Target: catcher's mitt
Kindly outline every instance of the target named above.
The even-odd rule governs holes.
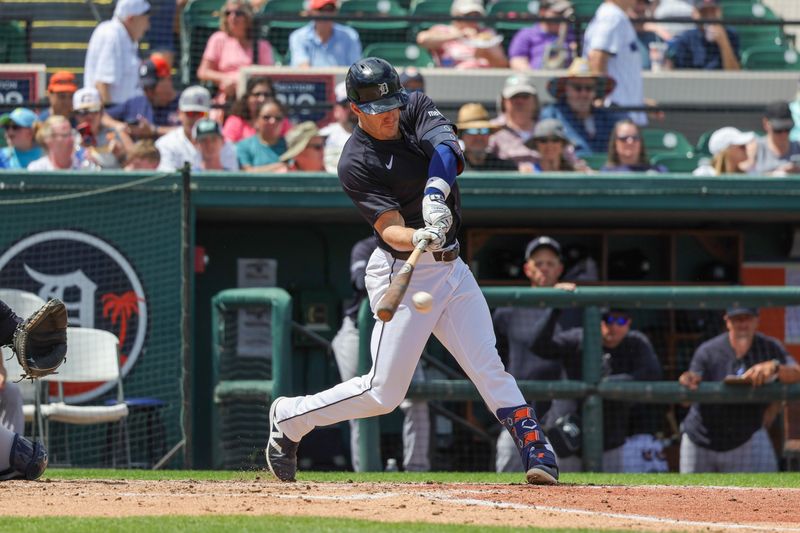
[[[13,339],[12,347],[24,372],[23,378],[39,378],[54,373],[65,359],[67,348],[66,340],[67,312],[64,303],[58,299],[52,299],[26,320],[17,326]]]

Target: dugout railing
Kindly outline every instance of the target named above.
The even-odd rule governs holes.
[[[758,388],[744,388],[717,383],[701,383],[697,390],[691,391],[674,381],[644,382],[605,382],[601,380],[602,345],[599,327],[585,329],[582,359],[583,381],[518,381],[520,387],[527,401],[565,398],[583,398],[582,417],[582,448],[584,471],[602,471],[603,443],[603,400],[613,400],[668,404],[682,402],[753,403],[800,398],[800,384],[786,385],[775,383]],[[625,287],[602,287],[579,287],[573,292],[551,289],[489,287],[482,289],[490,306],[522,306],[572,308],[583,307],[583,324],[599,324],[603,305],[631,309],[723,309],[733,303],[745,306],[770,307],[800,305],[800,287],[695,287],[651,286]],[[481,400],[477,390],[469,380],[433,380],[411,384],[408,397],[430,400]],[[380,451],[380,417],[361,419],[360,462],[366,471],[382,471]],[[359,370],[366,373],[371,365],[369,343],[373,322],[366,300],[359,313],[359,325],[361,336]]]

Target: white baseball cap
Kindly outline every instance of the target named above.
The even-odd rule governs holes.
[[[538,91],[534,85],[532,80],[528,75],[516,73],[507,78],[501,93],[503,98],[510,98],[519,94],[528,94],[537,95]]]
[[[85,110],[95,112],[100,111],[102,107],[102,99],[98,90],[93,87],[84,87],[79,89],[74,93],[72,98],[73,102],[73,109],[76,111],[80,111]]]
[[[150,12],[151,7],[147,0],[118,0],[113,15],[120,20],[124,20],[129,17],[143,15]]]
[[[335,99],[336,103],[344,104],[348,101],[346,86],[346,82],[342,81],[335,86],[334,91]]]
[[[179,100],[179,111],[186,112],[209,112],[211,108],[211,96],[208,90],[201,86],[189,86],[181,94]]]
[[[743,132],[733,127],[724,127],[715,131],[710,137],[708,145],[709,150],[712,155],[716,155],[722,152],[731,146],[739,146],[748,144],[755,139],[755,133],[751,131],[747,132]]]
[[[472,13],[479,13],[482,15],[486,15],[486,10],[481,0],[454,0],[452,3],[450,12],[452,16],[463,16]]]

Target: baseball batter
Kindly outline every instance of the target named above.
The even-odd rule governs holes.
[[[463,169],[463,156],[453,127],[424,93],[405,93],[396,71],[387,61],[377,58],[365,58],[351,65],[346,77],[347,97],[359,123],[344,148],[338,169],[343,188],[378,236],[378,246],[367,264],[365,284],[373,311],[413,248],[422,240],[429,242],[426,252],[420,257],[404,299],[390,322],[377,321],[371,338],[372,366],[370,372],[313,395],[275,399],[270,408],[270,437],[265,453],[271,472],[282,481],[294,481],[297,464],[296,453],[299,441],[314,428],[344,421],[389,413],[402,402],[423,349],[431,333],[446,347],[475,385],[491,411],[510,432],[520,452],[527,480],[533,484],[557,484],[558,472],[555,456],[544,438],[532,408],[527,405],[513,377],[505,371],[497,352],[489,309],[475,279],[459,255],[460,198],[455,176]],[[425,314],[414,311],[410,296],[419,291],[429,292],[434,298],[432,310]]]
[[[0,357],[0,481],[12,479],[38,479],[47,467],[47,452],[39,442],[33,442],[23,436],[24,423],[21,396],[17,387],[11,383],[7,383],[7,374]],[[12,311],[4,301],[0,300],[0,346],[11,345],[13,340],[14,333],[23,320]],[[14,403],[14,412],[9,412],[11,406],[6,404],[7,398],[12,392],[19,397]]]

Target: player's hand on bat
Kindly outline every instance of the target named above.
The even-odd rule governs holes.
[[[446,237],[446,233],[443,228],[435,226],[426,226],[428,227],[417,229],[412,236],[412,244],[416,247],[420,241],[427,240],[428,244],[425,250],[432,251],[441,250],[445,242]]]
[[[425,224],[429,227],[435,226],[443,229],[444,233],[448,232],[452,225],[452,214],[449,208],[446,204],[444,196],[440,194],[430,194],[424,196],[422,202],[422,213]]]

